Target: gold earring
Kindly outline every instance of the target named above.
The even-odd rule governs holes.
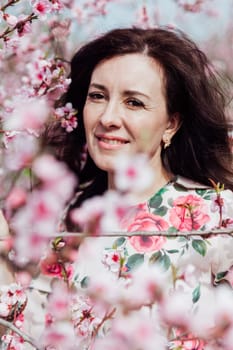
[[[171,140],[169,139],[165,139],[164,142],[164,149],[168,148],[170,146],[171,142]]]

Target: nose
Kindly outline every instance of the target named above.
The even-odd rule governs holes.
[[[108,101],[100,117],[100,123],[106,128],[120,128],[122,124],[122,110],[119,101]]]

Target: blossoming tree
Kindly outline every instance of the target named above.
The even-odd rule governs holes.
[[[218,238],[219,230],[203,235],[198,230],[207,218],[200,210],[204,204],[193,196],[175,201],[171,216],[173,227],[179,226],[180,232],[169,232],[172,247],[165,249],[165,243],[169,241],[166,221],[158,217],[156,222],[157,232],[150,236],[147,231],[154,227],[156,215],[143,215],[139,212],[135,221],[131,223],[128,235],[138,253],[133,255],[124,248],[125,234],[118,231],[118,224],[131,205],[130,192],[132,188],[142,188],[149,183],[152,175],[144,159],[139,157],[132,160],[122,158],[118,160],[116,170],[116,185],[118,190],[85,202],[82,207],[72,212],[72,220],[83,228],[83,232],[74,234],[63,232],[63,219],[68,204],[72,200],[76,179],[66,166],[47,153],[40,141],[40,134],[45,123],[55,119],[68,134],[78,127],[78,113],[70,103],[56,109],[55,102],[66,90],[70,83],[68,76],[70,57],[80,44],[95,32],[97,23],[111,18],[111,6],[119,5],[133,11],[132,23],[144,27],[164,24],[161,8],[152,4],[135,5],[135,1],[97,0],[82,1],[66,0],[9,0],[0,4],[0,57],[1,79],[0,83],[1,161],[0,182],[1,204],[8,226],[1,215],[0,250],[3,269],[0,288],[0,315],[1,349],[25,349],[128,349],[132,350],[177,349],[231,350],[233,342],[233,295],[229,286],[233,287],[232,225],[225,230],[226,238],[221,244]],[[232,22],[226,24],[225,38],[218,41],[214,51],[210,44],[215,39],[214,35],[201,43],[225,78],[232,76]],[[207,0],[185,1],[173,0],[177,18],[202,15],[206,18],[218,18],[220,10]],[[107,236],[114,226],[116,238],[112,246],[103,252],[101,269],[95,259],[98,247],[97,236]],[[221,197],[222,186],[214,183],[213,209],[233,205]],[[92,265],[93,275],[91,279],[79,269],[88,260]],[[202,281],[204,273],[210,268],[213,273],[211,283],[221,288],[211,288],[209,281]],[[199,208],[182,220],[184,208]],[[14,279],[10,284],[4,279],[5,271],[12,272]],[[143,251],[155,251],[145,265]],[[38,289],[36,283],[38,276],[44,276],[44,284]],[[180,235],[179,245],[174,247],[171,239]],[[181,256],[178,264],[173,264],[173,256]],[[161,211],[160,198],[156,197],[154,201]],[[191,227],[198,231],[191,236],[187,233]],[[224,251],[225,260],[219,259],[219,251]],[[229,119],[233,115],[229,108]]]

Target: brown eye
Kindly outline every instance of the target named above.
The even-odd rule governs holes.
[[[145,107],[144,103],[143,102],[139,100],[134,98],[131,98],[127,100],[127,105],[131,106],[130,107],[136,108],[143,107],[141,108]]]
[[[100,100],[104,98],[104,94],[97,92],[92,92],[88,93],[88,98],[92,100]]]

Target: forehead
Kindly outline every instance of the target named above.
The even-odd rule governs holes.
[[[107,59],[100,61],[93,71],[91,80],[92,82],[96,80],[105,81],[119,80],[129,84],[133,84],[155,85],[159,88],[164,88],[164,71],[160,63],[155,59],[144,54],[136,53],[134,54],[128,54],[117,56]]]

